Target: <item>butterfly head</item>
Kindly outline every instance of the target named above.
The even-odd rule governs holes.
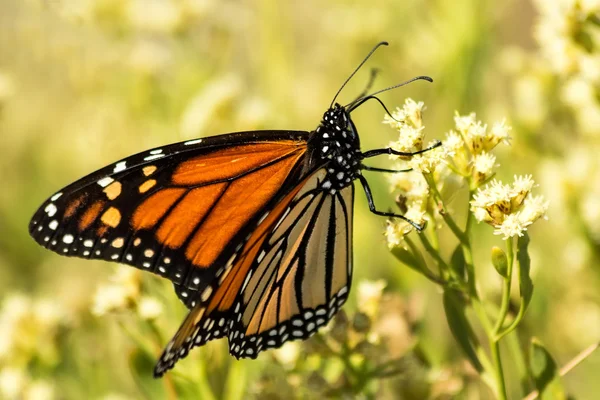
[[[357,142],[354,144],[358,145],[358,136],[355,125],[351,119],[350,114],[346,109],[346,108],[337,103],[336,103],[324,113],[322,120],[317,130],[321,135],[323,139],[328,139],[333,140],[338,139],[344,142]]]
[[[324,113],[322,120],[316,130],[311,133],[308,143],[309,153],[307,170],[316,165],[327,164],[327,175],[322,183],[324,190],[335,192],[351,184],[359,170],[360,156],[360,144],[356,128],[347,109],[336,103]]]

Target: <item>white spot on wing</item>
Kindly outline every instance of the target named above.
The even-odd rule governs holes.
[[[57,193],[50,198],[51,201],[55,201],[62,196],[62,192],[59,192]]]
[[[53,217],[56,213],[57,211],[57,207],[52,203],[51,203],[47,205],[44,211],[46,212],[49,217]]]
[[[144,158],[145,161],[149,161],[154,160],[159,158],[164,157],[164,154],[153,154],[155,155],[151,155]]]
[[[116,164],[114,168],[113,173],[117,173],[122,171],[126,169],[126,161],[121,161]]]
[[[63,242],[68,244],[73,243],[74,239],[73,235],[69,234],[67,234],[63,236]]]
[[[56,230],[56,229],[58,226],[58,221],[56,220],[54,220],[50,222],[48,226],[51,230]]]
[[[97,182],[99,186],[105,187],[107,186],[114,181],[114,179],[110,177],[104,177]]]
[[[157,149],[150,151],[150,154],[154,155],[159,154],[161,154],[163,150],[161,149]]]
[[[93,241],[88,239],[83,242],[83,245],[86,247],[92,247],[93,245]]]
[[[195,139],[193,140],[192,140],[184,142],[184,145],[192,145],[201,143],[203,139]]]

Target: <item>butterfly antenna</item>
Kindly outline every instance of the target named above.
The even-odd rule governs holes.
[[[434,82],[432,78],[428,76],[418,76],[416,77],[401,83],[380,90],[363,97],[368,97],[375,96],[378,94],[406,85],[415,81],[419,80],[423,80],[427,81],[431,83]]]
[[[367,95],[367,94],[371,89],[376,77],[380,70],[376,68],[372,68],[371,71],[368,83],[364,89],[351,103],[353,103],[363,97]]]
[[[341,86],[340,88],[335,95],[330,105],[330,109],[333,105],[337,97],[346,85],[358,71],[363,65],[378,48],[383,45],[387,46],[390,43],[383,41],[374,46],[374,47],[357,67],[352,73],[344,82]],[[388,90],[390,89],[389,87]]]
[[[380,99],[376,97],[376,95],[408,84],[415,81],[420,80],[425,80],[429,82],[433,82],[433,79],[428,76],[418,76],[407,81],[389,87],[375,92],[370,94],[359,97],[353,101],[343,107],[349,112],[351,112],[370,99],[374,99],[378,101],[382,106],[390,117],[395,120],[395,119],[390,113]]]

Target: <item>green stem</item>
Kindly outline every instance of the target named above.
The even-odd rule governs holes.
[[[467,236],[459,227],[452,217],[445,211],[446,207],[441,195],[434,180],[432,174],[424,173],[423,175],[427,182],[429,187],[432,191],[435,199],[442,207],[440,214],[448,226],[459,240],[463,244],[468,241]]]
[[[424,247],[430,256],[435,259],[438,265],[440,272],[440,279],[443,279],[445,282],[446,276],[445,278],[444,273],[450,270],[449,266],[446,263],[441,257],[439,253],[433,246],[430,242],[425,233],[421,232],[418,235]]]
[[[523,318],[525,314],[526,309],[525,304],[526,303],[522,302],[521,303],[518,313],[516,317],[511,323],[510,325],[496,335],[496,340],[500,340],[505,336],[515,330]]]
[[[507,268],[507,275],[504,279],[503,285],[501,305],[499,315],[496,324],[494,328],[494,335],[498,335],[501,330],[507,315],[510,301],[510,292],[512,280],[513,268],[514,257],[513,238],[511,237],[506,239],[507,259],[508,263]]]
[[[497,386],[497,395],[500,400],[506,400],[507,398],[506,389],[501,359],[499,346],[499,342],[490,336],[490,341],[489,343],[491,351],[494,364],[495,375]]]
[[[430,280],[438,284],[443,285],[445,282],[445,280],[437,276],[432,272],[428,268],[424,259],[423,259],[419,250],[412,240],[406,235],[405,241],[408,245],[415,258],[420,266],[419,271],[426,277]]]

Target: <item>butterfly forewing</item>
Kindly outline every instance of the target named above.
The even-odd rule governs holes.
[[[120,262],[159,274],[172,280],[181,299],[190,307],[197,300],[196,292],[214,284],[224,265],[247,235],[253,231],[261,216],[289,191],[302,172],[306,148],[307,132],[266,131],[225,135],[179,143],[143,152],[110,165],[62,189],[45,202],[32,218],[29,229],[35,240],[43,246],[63,255]]]
[[[277,347],[289,340],[306,338],[327,322],[344,302],[350,287],[352,270],[352,210],[354,187],[350,185],[338,192],[323,191],[321,187],[325,174],[325,169],[320,169],[306,178],[286,195],[256,229],[244,244],[237,257],[227,266],[220,285],[192,310],[163,354],[154,372],[160,376],[192,348],[213,339],[225,336],[229,338],[231,353],[237,357],[255,357],[264,349]]]

